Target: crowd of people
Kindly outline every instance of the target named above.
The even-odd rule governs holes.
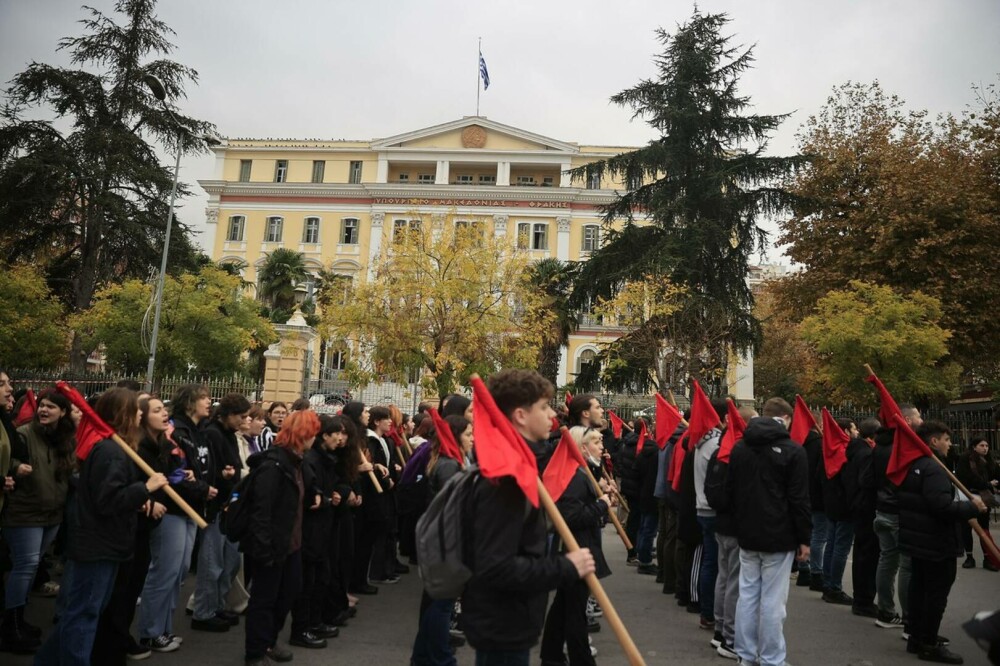
[[[293,660],[292,648],[322,650],[358,612],[360,597],[386,592],[405,575],[416,575],[419,518],[457,475],[477,475],[474,404],[458,394],[445,397],[434,416],[426,403],[412,417],[395,407],[348,402],[339,415],[317,415],[307,400],[255,404],[237,393],[213,399],[204,385],[183,385],[168,400],[125,384],[88,398],[94,412],[120,439],[103,438],[85,453],[77,448],[81,411],[57,389],[41,391],[29,420],[15,427],[14,414],[24,414],[8,376],[0,370],[0,534],[9,552],[0,651],[35,655],[36,665],[117,664],[183,648],[174,610],[183,603],[193,631],[222,633],[244,623],[246,664],[256,666]],[[586,577],[612,574],[601,543],[611,513],[625,515],[625,533],[634,545],[623,562],[695,615],[718,655],[748,665],[783,666],[786,656],[783,623],[790,584],[805,586],[881,628],[902,631],[908,651],[929,662],[963,663],[938,632],[957,565],[977,567],[970,517],[988,529],[987,498],[1000,477],[985,437],[976,437],[960,457],[951,456],[950,430],[907,404],[900,409],[907,422],[972,491],[972,498],[957,494],[940,466],[928,458],[915,461],[900,485],[886,477],[895,429],[874,419],[837,422],[850,437],[845,463],[836,474],[825,473],[821,433],[814,427],[801,443],[790,438],[793,408],[780,397],[739,411],[747,426],[738,441],[720,457],[731,411],[725,400],[711,402],[718,423],[696,442],[686,442],[686,420],[658,444],[651,425],[638,420],[616,435],[597,396],[579,395],[554,408],[555,388],[534,370],[503,370],[486,383],[495,405],[531,451],[541,476],[566,429],[584,462],[555,503],[580,547],[574,551],[553,534],[542,509],[531,504],[512,476],[475,483],[469,495],[467,537],[461,553],[472,575],[455,599],[421,598],[411,666],[452,666],[466,641],[475,651],[477,666],[528,665],[530,649],[539,642],[542,666],[597,664],[589,634],[599,630],[603,610],[591,594]],[[47,633],[25,619],[31,589],[56,598],[54,625]],[[142,472],[121,443],[135,451],[154,473]],[[853,598],[842,584],[850,552]],[[193,595],[181,600],[183,583],[193,574]],[[206,525],[202,530],[181,504],[187,504]]]

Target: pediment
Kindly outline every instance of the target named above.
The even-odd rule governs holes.
[[[374,141],[371,146],[373,150],[401,149],[430,150],[436,149],[452,151],[462,150],[511,151],[517,152],[536,151],[575,153],[579,151],[578,146],[495,122],[481,116],[463,118],[459,120]]]

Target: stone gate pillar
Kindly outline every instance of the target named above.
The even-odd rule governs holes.
[[[273,326],[280,337],[279,341],[269,346],[268,350],[264,353],[265,365],[262,400],[266,402],[280,401],[289,403],[303,396],[305,380],[313,374],[310,364],[315,364],[318,357],[314,352],[314,341],[319,337],[315,329],[307,325],[301,311],[297,310],[285,324]]]

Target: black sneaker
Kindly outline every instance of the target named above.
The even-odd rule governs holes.
[[[283,663],[292,661],[293,657],[293,653],[291,651],[277,645],[267,650],[267,657],[271,660],[275,662]]]
[[[964,658],[952,652],[945,645],[937,645],[932,647],[922,646],[918,653],[919,660],[949,664],[964,664]]]
[[[232,626],[237,626],[239,623],[239,614],[233,611],[224,610],[216,611],[216,616],[228,622]]]
[[[139,643],[140,647],[148,649],[152,651],[166,653],[176,651],[181,646],[167,637],[162,635],[157,637],[149,639],[141,639]]]
[[[601,631],[601,626],[599,622],[595,621],[587,623],[587,629],[588,633],[596,633]]]
[[[380,585],[395,584],[399,582],[400,578],[394,575],[383,579],[371,579],[370,582],[375,585]]]
[[[637,565],[637,573],[644,575],[651,575],[655,576],[658,575],[659,571],[657,566],[653,564],[641,564],[641,563]]]
[[[965,569],[970,569],[975,568],[976,564],[974,557],[970,553],[966,558],[961,567]]]
[[[810,587],[811,583],[811,576],[809,570],[799,571],[798,576],[796,582],[796,586],[801,587]]]
[[[315,635],[308,631],[300,633],[293,633],[289,639],[289,644],[294,646],[312,649],[319,649],[326,648],[328,644],[326,640]]]
[[[130,660],[143,660],[148,658],[152,655],[152,650],[137,643],[133,642],[126,650],[126,657]]]
[[[828,590],[823,594],[822,599],[825,602],[840,605],[853,605],[853,598],[841,590]]]
[[[717,649],[717,654],[725,658],[734,660],[738,660],[739,658],[733,647],[724,641]]]
[[[720,631],[715,631],[713,638],[710,642],[711,647],[717,648],[724,643],[724,637]]]
[[[876,618],[878,617],[878,612],[877,607],[873,605],[869,606],[860,606],[856,604],[852,606],[852,614],[863,617]]]
[[[821,592],[825,592],[825,588],[821,576],[812,576],[810,581],[809,588],[812,591]]]
[[[903,623],[902,618],[897,614],[891,615],[885,615],[879,611],[875,624],[875,625],[881,628],[892,629],[903,629]]]
[[[210,618],[202,620],[194,618],[191,621],[191,630],[212,632],[219,633],[228,632],[232,626],[230,622],[219,617],[214,616]]]

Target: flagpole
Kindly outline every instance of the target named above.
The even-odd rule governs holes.
[[[608,514],[618,533],[623,543],[628,550],[632,550],[634,546],[629,539],[621,523],[613,509],[609,503],[608,508]],[[598,496],[605,494],[603,490],[594,476],[588,465],[585,462],[581,467],[585,472]]]
[[[476,109],[476,115],[478,118],[480,111],[480,87],[481,71],[480,71],[482,55],[481,54],[481,37],[479,37],[478,46],[478,54],[476,62],[477,76],[476,74],[477,82]]]

